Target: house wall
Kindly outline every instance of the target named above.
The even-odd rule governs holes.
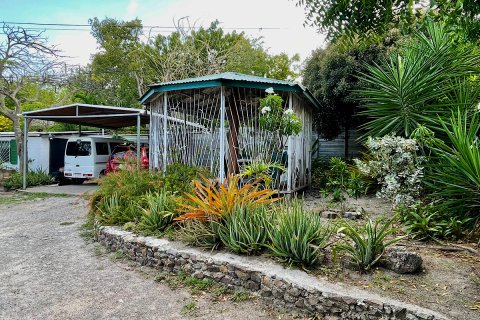
[[[328,140],[321,138],[316,132],[312,132],[312,145],[318,140],[318,146],[315,146],[312,151],[312,159],[321,158],[328,159],[332,157],[344,157],[344,151],[345,133],[343,132],[336,138],[332,140]],[[361,135],[356,130],[352,129],[353,130],[349,130],[349,145],[348,160],[359,156],[359,154],[363,149],[361,143],[357,142],[357,138]]]
[[[40,169],[48,172],[49,168],[49,158],[50,146],[49,139],[48,135],[42,135],[40,136],[29,136],[28,141],[28,153],[29,165],[30,169]],[[10,169],[18,170],[19,164],[19,158],[16,165],[10,162],[4,163],[4,166]],[[0,141],[9,141],[14,139],[13,133],[12,135],[4,135],[0,136]]]

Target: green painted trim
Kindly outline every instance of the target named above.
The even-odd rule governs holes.
[[[279,84],[264,83],[256,82],[240,81],[224,80],[223,85],[227,87],[238,87],[245,88],[260,89],[264,89],[273,88],[273,90],[280,91],[295,92],[300,93],[304,91],[297,85],[294,86]]]
[[[175,91],[184,90],[196,89],[212,87],[218,87],[222,86],[222,81],[213,80],[211,81],[192,82],[186,83],[176,84],[157,86],[159,87],[152,86],[146,94],[139,99],[142,104],[147,101],[150,96],[154,93],[163,92]]]

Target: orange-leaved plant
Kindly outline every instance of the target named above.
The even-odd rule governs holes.
[[[198,220],[202,221],[222,219],[223,216],[231,213],[235,205],[250,206],[265,205],[273,202],[279,200],[279,198],[271,198],[277,191],[268,189],[261,190],[253,183],[251,183],[240,186],[240,175],[231,175],[225,184],[215,184],[209,179],[202,176],[202,181],[198,180],[193,181],[195,188],[194,194],[186,194],[186,203],[181,203],[179,211],[184,214],[174,219],[178,221],[189,220]]]

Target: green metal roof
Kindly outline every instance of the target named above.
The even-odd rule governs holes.
[[[143,104],[148,102],[155,93],[182,90],[195,89],[220,86],[233,87],[242,87],[260,89],[272,88],[277,91],[285,91],[301,93],[316,107],[319,108],[319,103],[306,87],[294,82],[249,75],[233,72],[227,72],[216,74],[203,76],[194,78],[190,78],[161,83],[153,84],[149,86],[149,90],[140,98],[140,102]]]

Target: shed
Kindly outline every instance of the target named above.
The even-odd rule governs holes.
[[[150,164],[153,169],[165,170],[166,166],[175,163],[181,163],[206,168],[221,181],[230,174],[237,174],[254,161],[281,162],[288,170],[276,178],[274,187],[285,193],[294,192],[307,186],[311,179],[311,145],[313,108],[318,108],[319,103],[306,88],[297,83],[230,72],[149,85],[148,90],[140,100],[150,111]],[[290,137],[282,154],[274,151],[275,138],[273,133],[261,128],[259,123],[260,111],[260,99],[268,94],[264,91],[271,88],[283,99],[283,110],[291,109],[302,120],[302,133]]]

